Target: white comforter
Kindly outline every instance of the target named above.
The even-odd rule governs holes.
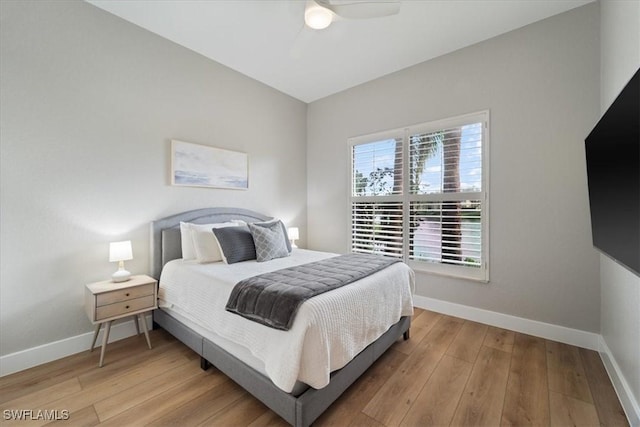
[[[250,261],[229,265],[223,263],[199,264],[189,261],[175,260],[166,264],[161,274],[159,295],[162,306],[170,307],[197,324],[247,349],[264,364],[265,371],[275,385],[289,393],[298,380],[317,389],[328,385],[330,372],[341,368],[403,316],[413,314],[412,294],[414,283],[414,272],[403,263],[397,263],[357,282],[307,300],[301,305],[292,328],[287,332],[270,328],[226,311],[225,306],[233,286],[242,279],[266,272],[327,258],[334,254],[295,249],[291,256],[261,263]]]

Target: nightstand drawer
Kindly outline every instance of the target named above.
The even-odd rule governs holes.
[[[112,304],[101,306],[96,308],[96,321],[122,315],[124,314],[146,309],[151,309],[155,308],[154,294]]]
[[[145,296],[154,295],[155,287],[155,283],[123,289],[107,292],[96,295],[96,307],[105,306],[119,302],[123,302]]]

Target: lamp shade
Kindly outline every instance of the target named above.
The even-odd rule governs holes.
[[[115,242],[110,242],[109,261],[112,262],[116,262],[128,260],[132,260],[132,249],[131,240]]]
[[[289,239],[294,240],[298,240],[299,238],[299,228],[297,227],[291,227],[289,228],[288,229],[288,233]]]

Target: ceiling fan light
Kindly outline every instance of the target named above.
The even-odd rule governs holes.
[[[331,24],[333,17],[333,13],[329,10],[323,7],[316,5],[310,5],[305,11],[305,21],[306,25],[313,29],[317,29],[318,30],[326,28]]]

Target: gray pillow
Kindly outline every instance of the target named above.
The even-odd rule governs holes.
[[[278,258],[289,256],[289,251],[286,244],[287,240],[283,231],[283,225],[280,220],[267,225],[263,224],[259,225],[249,223],[248,226],[254,241],[257,261],[262,262]]]
[[[275,223],[279,223],[282,229],[287,248],[287,252],[288,250],[289,254],[292,250],[291,243],[288,237],[287,229],[282,221],[277,219],[272,219],[272,220],[264,222],[257,222],[251,223],[258,226],[266,227],[270,227]]]
[[[247,226],[236,226],[238,227],[213,228],[212,230],[220,246],[224,262],[228,264],[232,264],[238,262],[256,259],[256,249],[252,235]]]

